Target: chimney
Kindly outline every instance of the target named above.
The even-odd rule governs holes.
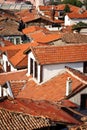
[[[68,77],[66,81],[66,96],[67,96],[71,93],[72,89],[72,81],[70,77]]]

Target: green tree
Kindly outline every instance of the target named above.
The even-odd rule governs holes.
[[[70,12],[70,8],[68,4],[66,4],[64,10],[66,13],[69,12]]]
[[[84,0],[83,3],[85,6],[87,10],[87,0]]]
[[[74,30],[77,30],[78,32],[82,29],[80,28],[87,28],[87,24],[82,22],[81,22],[77,23],[77,24],[72,26],[73,31]]]
[[[56,5],[61,4],[61,0],[58,0],[54,1],[56,0],[51,0],[50,4],[52,5]]]
[[[80,7],[84,4],[80,1],[78,0],[63,0],[63,2],[61,3],[65,4],[69,4],[74,5]]]

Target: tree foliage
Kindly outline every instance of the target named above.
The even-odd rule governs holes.
[[[64,10],[66,13],[70,12],[70,8],[68,4],[66,4]]]
[[[65,4],[69,4],[74,5],[80,7],[83,5],[81,1],[77,0],[63,0],[63,2],[61,3]]]
[[[87,10],[87,0],[83,0],[83,3],[85,6]]]
[[[55,0],[51,0],[50,4],[52,5],[56,5],[61,4],[61,1],[60,0],[56,0],[55,2]]]
[[[77,30],[79,32],[81,28],[85,28],[86,27],[87,29],[87,24],[82,22],[80,22],[75,25],[73,25],[72,29],[75,30]]]

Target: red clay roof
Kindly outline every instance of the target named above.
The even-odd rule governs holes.
[[[26,28],[21,31],[25,34],[31,33],[35,33],[33,32],[38,31],[43,30],[41,31],[45,30],[45,29],[39,26],[30,26]]]
[[[23,69],[25,70],[21,70],[13,72],[9,72],[5,73],[7,72],[3,73],[0,73],[0,84],[2,85],[7,81],[24,81],[28,80],[29,77],[26,76],[27,72],[27,69]],[[16,87],[15,88],[16,90]]]
[[[31,14],[33,13],[29,14],[21,18],[24,23],[31,22],[32,21],[40,18],[40,16],[36,14]]]
[[[84,12],[80,14],[79,12],[73,12],[75,13],[71,12],[73,13],[68,13],[69,18],[73,19],[77,18],[75,19],[86,19],[87,17],[87,11]]]
[[[4,73],[0,74],[0,78],[1,76],[0,81],[0,85],[2,85],[7,81],[9,81],[11,89],[12,89],[12,91],[14,98],[16,97],[25,85],[29,77],[26,76],[27,72],[27,70],[20,70],[22,71],[12,72]]]
[[[25,114],[29,114],[29,115],[41,117],[42,116],[49,119],[53,121],[56,121],[64,123],[78,124],[81,123],[67,113],[65,112],[60,108],[54,104],[49,103],[51,102],[43,101],[34,101],[26,99],[17,99],[13,101],[9,101],[7,100],[5,101],[0,103],[0,107],[4,109],[5,109],[15,112],[23,112]]]
[[[42,11],[47,11],[45,10],[49,11],[47,10],[51,11],[53,6],[54,10],[59,11],[63,11],[65,9],[65,5],[67,4],[59,4],[55,6],[51,5],[45,6],[39,6],[39,9]],[[68,4],[70,8],[70,11],[73,12],[77,12],[80,8],[76,6]]]
[[[28,63],[27,58],[27,57],[24,53],[24,51],[28,49],[32,46],[36,46],[39,44],[35,42],[32,43],[29,43],[25,44],[15,45],[7,47],[4,47],[2,48],[5,53],[6,51],[8,55],[8,59],[14,67],[27,67],[27,61]]]
[[[51,124],[50,120],[44,117],[37,116],[33,116],[28,114],[24,114],[23,112],[18,112],[12,111],[5,109],[4,109],[3,105],[0,109],[0,124],[1,128],[0,129],[3,130],[9,129],[10,130],[16,129],[17,130],[21,129],[30,130],[42,128],[47,127],[49,127]],[[12,102],[10,107],[15,106],[14,103],[13,104]],[[18,105],[17,103],[16,105]]]
[[[38,43],[47,43],[58,40],[62,38],[62,34],[54,33],[50,34],[48,34],[43,36],[38,39],[37,40]]]
[[[36,47],[32,47],[31,50],[36,59],[38,63],[42,65],[45,64],[50,64],[63,63],[76,62],[80,62],[87,61],[87,44],[80,44],[78,45],[73,45],[57,46],[44,46]]]
[[[78,108],[78,105],[74,103],[69,100],[63,99],[65,100],[62,100],[56,103],[59,105],[60,105],[67,107],[74,108]]]
[[[66,96],[65,97],[66,93],[66,81],[69,76],[72,80],[72,93],[78,89],[80,87],[81,90],[83,88],[86,83],[87,85],[87,81],[86,79],[86,82],[84,78],[81,78],[82,73],[81,75],[81,73],[77,71],[76,73],[74,72],[75,70],[73,72],[73,68],[72,71],[69,71],[69,69],[67,70],[66,68],[66,72],[62,73],[63,74],[58,75],[44,83],[40,84],[37,84],[34,80],[30,78],[31,80],[28,81],[24,90],[19,93],[18,97],[21,98],[27,98],[37,100],[44,100],[55,101],[59,101],[65,98]],[[87,79],[87,76],[83,76],[86,78]],[[80,77],[78,78],[76,78],[76,76],[78,77]],[[80,78],[82,79],[80,80],[79,78]],[[85,82],[82,81],[84,80]]]

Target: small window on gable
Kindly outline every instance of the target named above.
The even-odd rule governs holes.
[[[30,58],[30,74],[33,75],[33,60],[34,59]]]
[[[36,60],[35,62],[35,67],[34,65],[35,69],[35,75],[34,75],[36,79],[38,75],[38,68]]]

